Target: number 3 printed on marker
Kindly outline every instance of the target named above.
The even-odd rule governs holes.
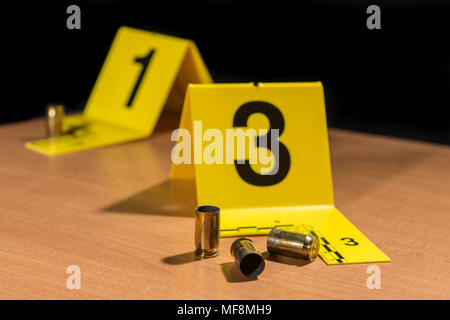
[[[339,240],[343,241],[347,241],[347,242],[343,244],[345,245],[350,246],[356,246],[360,244],[357,242],[352,238],[342,238]]]
[[[246,127],[248,119],[252,114],[261,113],[269,119],[270,124],[270,128],[265,136],[257,136],[255,144],[258,147],[263,147],[261,142],[263,141],[267,142],[265,148],[271,151],[270,134],[272,129],[279,129],[279,137],[283,133],[284,127],[284,119],[280,110],[272,104],[262,101],[252,101],[244,104],[237,110],[234,116],[233,125],[235,127]],[[287,175],[290,168],[290,156],[288,150],[285,145],[278,141],[279,144],[278,171],[275,175],[262,175],[256,172],[251,168],[249,160],[245,160],[245,163],[239,163],[235,159],[235,167],[240,177],[245,181],[250,184],[258,186],[270,186],[280,183]]]

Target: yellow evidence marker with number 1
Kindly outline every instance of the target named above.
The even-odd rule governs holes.
[[[290,231],[317,235],[321,241],[319,255],[329,265],[338,264],[387,262],[391,260],[335,208],[334,202],[323,91],[321,82],[312,83],[282,83],[190,85],[186,95],[180,126],[192,132],[195,121],[202,121],[202,131],[205,132],[209,129],[218,130],[225,138],[227,129],[240,128],[245,129],[252,128],[259,134],[259,129],[279,129],[279,144],[278,171],[273,175],[262,174],[264,167],[249,163],[248,159],[239,159],[227,164],[204,163],[172,165],[171,178],[195,178],[196,184],[198,205],[213,205],[221,207],[220,236],[260,235],[269,233],[275,227]],[[206,138],[202,145],[194,142],[193,154],[197,153],[200,145],[200,153],[210,149],[212,143],[218,143]],[[260,136],[253,136],[251,147],[258,149]],[[238,164],[237,160],[246,160]],[[191,138],[198,141],[197,137]]]
[[[115,37],[103,66],[89,98],[84,112],[80,115],[69,116],[64,119],[63,128],[66,134],[58,137],[25,143],[27,148],[50,156],[110,145],[145,138],[152,134],[163,108],[175,110],[181,108],[188,83],[212,83],[211,77],[195,45],[192,41],[126,27],[120,27]]]

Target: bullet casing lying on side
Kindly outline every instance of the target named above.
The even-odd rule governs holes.
[[[272,254],[279,254],[303,259],[313,261],[317,256],[319,251],[320,243],[319,238],[314,236],[290,232],[275,228],[269,234],[267,240],[267,249]]]
[[[220,208],[213,206],[200,206],[195,209],[195,239],[196,253],[199,257],[204,258],[214,257],[218,255],[219,251],[218,250],[219,246],[220,232],[219,224],[220,216]]]
[[[242,274],[248,278],[255,278],[262,273],[265,267],[265,263],[264,259],[255,246],[252,240],[245,238],[239,238],[234,241],[231,246],[231,253]]]

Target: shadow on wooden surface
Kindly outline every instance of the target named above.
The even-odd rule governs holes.
[[[274,255],[267,251],[263,253],[262,254],[262,255],[265,260],[284,264],[289,265],[294,265],[300,267],[307,265],[313,262],[314,261],[309,261],[291,257],[279,255]]]
[[[258,279],[256,278],[247,278],[243,275],[242,275],[237,266],[236,263],[232,262],[227,262],[229,263],[223,263],[220,265],[223,273],[227,281],[232,283],[235,282],[241,282],[254,281]]]
[[[155,215],[190,217],[194,217],[194,209],[196,206],[196,197],[195,180],[191,179],[175,180],[167,180],[111,205],[103,210],[108,212],[131,213],[137,213]]]
[[[172,265],[180,265],[193,262],[200,260],[202,259],[196,255],[194,251],[190,252],[167,257],[161,260],[165,263]]]

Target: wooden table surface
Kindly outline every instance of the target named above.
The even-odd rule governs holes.
[[[234,238],[221,238],[222,253],[215,259],[195,260],[193,253],[195,191],[193,182],[175,183],[168,180],[171,148],[169,125],[161,125],[151,138],[136,142],[50,158],[25,149],[25,141],[43,138],[43,119],[0,126],[0,299],[268,299],[406,299],[450,298],[450,147],[329,129],[336,207],[393,260],[381,265],[381,289],[369,290],[366,286],[368,264],[329,266],[319,259],[305,266],[293,259],[266,262],[266,269],[258,280],[248,281],[240,276],[227,250]],[[66,286],[68,265],[78,265],[81,270],[81,290],[69,290]],[[265,248],[265,237],[251,237],[259,248]]]

